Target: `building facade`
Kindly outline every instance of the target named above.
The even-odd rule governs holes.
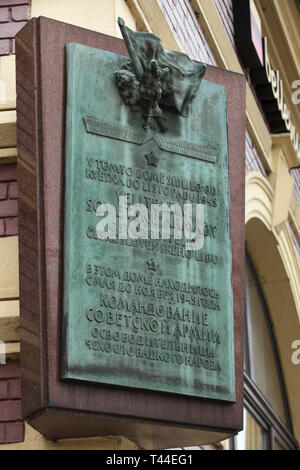
[[[16,123],[15,36],[30,18],[44,16],[116,37],[121,37],[117,22],[119,16],[125,19],[127,25],[133,30],[153,32],[160,37],[165,48],[184,52],[193,60],[243,74],[247,77],[246,154],[241,156],[246,161],[246,194],[237,194],[236,198],[246,198],[246,249],[247,268],[244,398],[244,430],[232,440],[206,447],[218,449],[296,449],[300,440],[300,152],[300,2],[296,0],[239,0],[246,10],[239,10],[233,0],[0,0],[0,444],[2,449],[137,449],[136,444],[125,437],[104,437],[50,442],[24,422],[21,417],[19,308],[18,251],[18,204]],[[250,26],[250,39],[240,34]],[[254,47],[258,57],[253,58],[250,49]],[[28,115],[28,139],[32,138]],[[28,248],[28,264],[31,258]]]

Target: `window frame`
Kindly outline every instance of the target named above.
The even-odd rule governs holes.
[[[251,311],[246,268],[245,269],[246,288],[245,297],[245,360],[244,383],[244,405],[246,409],[257,422],[262,429],[263,435],[263,450],[275,450],[276,442],[285,450],[299,450],[298,443],[294,437],[292,423],[283,376],[282,369],[271,320],[265,299],[254,267],[249,255],[246,250],[246,265],[249,269],[254,280],[262,305],[270,341],[278,374],[285,415],[287,425],[282,421],[259,388],[251,378],[253,367],[253,363],[251,349],[249,345],[252,333],[250,319]],[[230,440],[229,446],[230,450],[236,450],[236,437]]]

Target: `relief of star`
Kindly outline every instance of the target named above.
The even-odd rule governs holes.
[[[152,166],[157,167],[158,159],[154,153],[153,151],[151,152],[150,153],[145,155],[145,157],[147,160],[148,166]]]
[[[151,260],[147,261],[148,269],[151,271],[157,271],[158,265],[156,264],[154,259],[152,258]]]

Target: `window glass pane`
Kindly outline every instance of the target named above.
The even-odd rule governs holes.
[[[248,303],[250,310],[248,317],[249,321],[248,329],[249,333],[249,347],[251,367],[251,379],[253,380],[282,420],[286,422],[280,383],[272,345],[270,338],[270,333],[267,326],[264,307],[260,292],[251,271],[249,266],[247,270],[248,286]]]
[[[249,412],[244,408],[244,429],[236,437],[236,450],[263,450],[263,431],[259,424],[255,420]]]
[[[262,450],[263,448],[263,432],[261,428],[255,420],[251,415],[250,413],[246,412],[246,420],[245,424],[246,430],[246,450]]]

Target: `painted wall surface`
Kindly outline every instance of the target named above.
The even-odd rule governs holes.
[[[90,0],[86,1],[78,0],[32,0],[31,9],[31,18],[35,17],[44,16],[85,28],[100,32],[112,36],[121,37],[117,21],[118,16],[122,16],[129,28],[136,29],[135,20],[124,0]]]

